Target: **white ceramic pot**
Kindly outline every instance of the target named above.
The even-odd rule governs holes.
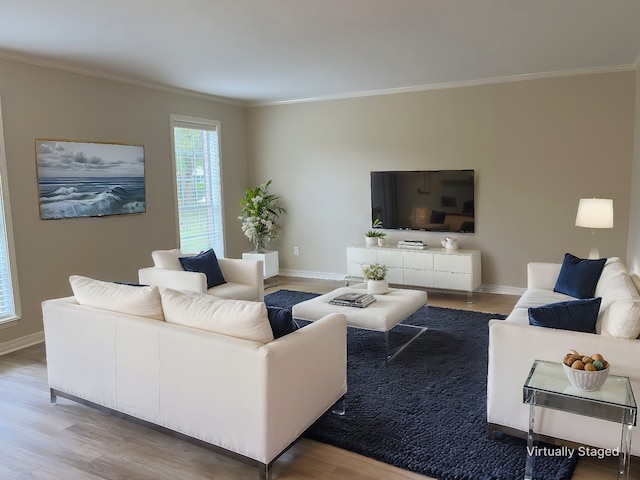
[[[369,294],[376,295],[384,294],[388,292],[389,288],[388,282],[387,278],[382,280],[367,280],[367,290]]]
[[[366,245],[377,245],[378,242],[377,237],[366,237],[365,235],[365,241]]]
[[[378,236],[377,241],[378,246],[382,247],[385,246],[386,242],[385,238],[381,237],[379,237]]]

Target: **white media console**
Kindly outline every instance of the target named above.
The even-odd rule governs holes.
[[[464,291],[471,297],[472,293],[481,285],[481,258],[480,251],[462,249],[451,251],[443,248],[411,249],[405,249],[394,246],[349,246],[347,250],[347,266],[348,272],[347,283],[352,279],[363,279],[362,267],[375,262],[386,265],[388,269],[387,278],[390,284],[442,289]]]

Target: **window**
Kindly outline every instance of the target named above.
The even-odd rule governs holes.
[[[1,109],[0,110],[0,323],[5,323],[19,319],[19,306],[17,284],[17,278],[15,266],[15,258],[11,225],[6,164],[6,157],[5,153]]]
[[[172,115],[173,144],[176,198],[179,229],[179,246],[184,253],[196,253],[213,248],[217,256],[224,257],[224,241],[219,144],[220,123],[215,121]]]

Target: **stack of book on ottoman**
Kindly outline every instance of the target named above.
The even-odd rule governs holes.
[[[330,304],[334,305],[354,307],[360,308],[364,308],[376,301],[375,297],[369,294],[365,293],[360,293],[353,292],[349,293],[346,293],[338,296],[329,301]]]

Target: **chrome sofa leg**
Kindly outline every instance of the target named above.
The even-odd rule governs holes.
[[[336,415],[343,416],[346,414],[346,397],[342,396],[333,406],[331,410],[332,413]]]
[[[262,480],[270,480],[271,478],[271,472],[269,464],[263,464],[259,469],[259,479]]]

